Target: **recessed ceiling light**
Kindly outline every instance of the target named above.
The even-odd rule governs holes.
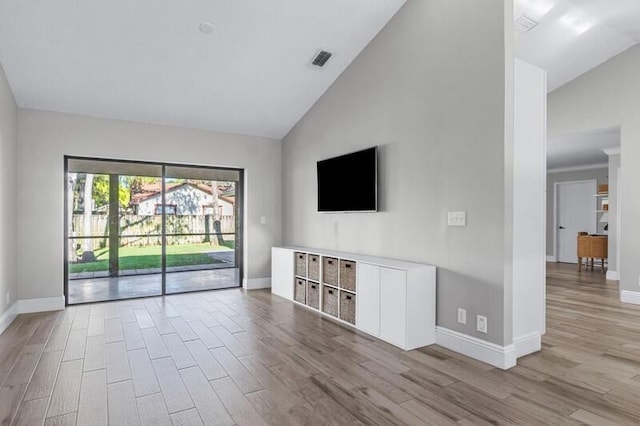
[[[214,29],[214,25],[212,23],[208,22],[204,22],[199,24],[199,31],[204,34],[208,34],[212,33]]]

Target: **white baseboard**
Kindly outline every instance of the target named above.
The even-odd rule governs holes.
[[[619,275],[617,271],[609,271],[609,269],[606,273],[606,280],[620,281],[619,280]]]
[[[556,256],[552,255],[547,255],[546,257],[546,261],[549,262],[557,262]]]
[[[18,302],[14,302],[11,306],[5,313],[0,316],[0,334],[2,334],[9,326],[17,316],[19,312],[18,311]]]
[[[17,316],[17,315],[29,313],[55,311],[65,309],[65,299],[63,295],[58,297],[31,299],[25,299],[17,300],[0,318],[0,334],[5,331]]]
[[[542,336],[538,333],[533,333],[514,339],[513,345],[515,346],[516,350],[516,357],[518,358],[541,350],[541,340]]]
[[[65,300],[64,296],[60,296],[56,297],[45,298],[29,299],[22,299],[18,301],[19,311],[20,314],[26,313],[43,312],[62,310],[64,310],[65,306]]]
[[[625,290],[621,290],[620,294],[620,298],[621,302],[626,303],[628,303],[640,305],[640,292],[631,291]]]
[[[515,366],[517,357],[517,350],[515,345],[502,346],[442,327],[436,326],[436,344],[483,362],[487,363],[501,369],[505,370]]]
[[[247,290],[263,289],[267,288],[271,288],[271,277],[263,278],[243,279],[243,288]]]

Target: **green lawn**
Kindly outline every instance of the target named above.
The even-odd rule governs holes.
[[[207,243],[200,244],[178,245],[171,245],[167,246],[167,267],[222,263],[221,261],[210,256],[206,253],[217,251],[228,250],[233,243],[228,241],[223,247],[211,245]],[[161,246],[155,245],[153,246],[129,247],[120,247],[119,252],[120,257],[119,262],[119,269],[122,270],[161,268]],[[109,267],[107,248],[94,251],[98,261],[94,262],[77,263],[69,262],[69,273],[107,271]]]

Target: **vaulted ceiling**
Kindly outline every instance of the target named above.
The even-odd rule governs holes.
[[[0,0],[0,59],[20,107],[76,113],[93,116],[280,138],[286,134],[405,2],[405,0],[210,0],[206,1],[138,0],[83,1],[71,0]],[[322,69],[311,67],[310,62],[321,48],[334,54]]]
[[[527,33],[515,32],[516,57],[545,69],[548,74],[548,89],[551,91],[572,80],[630,47],[640,42],[640,0],[515,0],[514,18],[519,19],[523,14],[537,25]]]
[[[522,23],[534,26],[528,32],[515,30],[516,57],[547,70],[548,91],[551,92],[640,42],[640,0],[515,0],[514,17],[517,27]],[[547,164],[549,169],[589,167],[598,164],[606,164],[608,157],[603,151],[620,146],[620,128],[610,129],[595,129],[581,134],[555,135],[548,140]]]
[[[94,116],[281,138],[286,134],[405,2],[401,0],[218,0],[183,2],[164,0],[112,0],[107,2],[64,0],[0,0],[0,59],[20,107],[59,111]],[[640,0],[515,0],[515,18],[524,14],[538,25],[525,34],[515,33],[516,56],[547,70],[550,91],[560,86],[640,41]],[[320,48],[334,53],[322,70],[309,65]]]

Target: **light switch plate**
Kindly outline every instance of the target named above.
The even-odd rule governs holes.
[[[466,324],[466,309],[460,308],[458,308],[457,317],[457,319],[458,323],[462,324]]]
[[[462,227],[466,226],[466,212],[448,212],[448,226],[462,226]]]

